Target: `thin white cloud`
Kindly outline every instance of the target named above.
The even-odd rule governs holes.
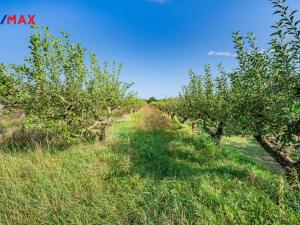
[[[232,53],[223,51],[209,51],[208,54],[208,56],[221,56],[232,57],[236,57],[237,55],[236,53]]]
[[[170,2],[170,0],[146,0],[149,2],[160,4],[164,4]]]

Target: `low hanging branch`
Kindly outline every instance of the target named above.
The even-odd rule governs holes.
[[[207,122],[205,121],[203,126],[204,128],[207,132],[215,141],[218,147],[219,146],[221,145],[221,139],[224,134],[224,124],[223,122],[219,122],[216,128],[215,129],[211,129],[213,128],[207,126]]]

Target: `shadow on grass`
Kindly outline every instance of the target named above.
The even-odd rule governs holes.
[[[277,173],[282,174],[283,172],[279,164],[277,164],[274,160],[253,138],[249,137],[233,137],[231,138],[227,138],[224,142],[223,148],[225,148],[228,150],[234,150],[237,152],[242,153],[236,157],[239,162],[244,163],[255,165],[260,165],[269,171]]]
[[[244,170],[232,168],[225,166],[217,166],[217,164],[211,164],[216,162],[217,150],[209,139],[198,136],[185,137],[177,134],[175,130],[178,130],[178,126],[173,129],[154,129],[149,131],[145,131],[141,129],[137,129],[129,133],[124,136],[120,136],[116,143],[111,143],[111,148],[115,151],[125,156],[129,156],[131,162],[130,173],[138,174],[143,177],[150,177],[159,180],[167,178],[186,178],[194,176],[213,174],[219,176],[227,176],[230,178],[238,178],[242,179],[248,177],[248,172]]]

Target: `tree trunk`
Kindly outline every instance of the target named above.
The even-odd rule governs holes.
[[[100,142],[104,142],[106,138],[106,125],[104,125],[101,129],[98,136],[100,141]]]
[[[21,109],[22,110],[19,110],[18,114],[18,118],[21,119],[25,118],[25,111]]]
[[[287,176],[290,176],[293,168],[296,168],[298,165],[298,169],[299,169],[300,163],[297,165],[295,165],[293,161],[289,155],[287,151],[286,147],[284,147],[280,150],[277,149],[275,145],[270,142],[267,138],[262,135],[256,135],[255,138],[260,144],[271,156],[277,163],[279,163],[284,170]],[[300,174],[300,170],[298,170],[296,169],[299,177]]]
[[[217,146],[220,147],[221,143],[221,139],[224,133],[224,124],[225,123],[221,122],[218,124],[217,130],[215,134],[215,138],[214,136]]]
[[[206,125],[206,120],[204,120],[204,128],[210,136],[214,139],[217,146],[220,147],[221,143],[221,140],[224,133],[224,124],[223,122],[219,122],[217,128],[215,132],[210,128]]]
[[[209,135],[213,138],[215,138],[215,134],[212,129],[208,127],[206,122],[204,119],[204,128]]]
[[[195,133],[196,129],[196,122],[192,122],[192,132]]]

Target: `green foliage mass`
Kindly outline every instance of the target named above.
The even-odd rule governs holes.
[[[105,131],[107,126],[111,124],[112,120],[116,117],[130,110],[131,107],[135,108],[141,106],[141,102],[136,97],[134,93],[130,92],[131,83],[127,83],[121,82],[119,78],[122,67],[121,64],[105,62],[101,68],[94,53],[89,53],[89,57],[87,60],[87,51],[79,44],[72,44],[68,34],[63,33],[61,38],[54,37],[45,26],[41,29],[35,26],[34,33],[30,39],[30,56],[25,59],[26,63],[22,65],[13,65],[9,68],[1,66],[1,101],[6,108],[23,110],[26,116],[24,122],[24,129],[60,136],[70,142],[89,137],[93,137],[97,136],[102,140],[105,136]]]
[[[245,38],[239,33],[233,33],[233,39],[239,65],[233,72],[225,72],[223,66],[219,65],[219,75],[213,78],[210,65],[205,66],[203,75],[197,75],[194,71],[189,71],[189,84],[183,88],[176,101],[172,99],[153,104],[163,111],[178,117],[182,121],[191,121],[193,128],[197,122],[202,124],[207,131],[216,141],[219,146],[223,134],[230,135],[253,135],[261,144],[290,175],[291,170],[296,170],[300,179],[300,156],[298,151],[300,130],[299,104],[300,92],[300,32],[299,28],[300,20],[296,20],[296,11],[291,11],[284,0],[272,0],[275,10],[274,15],[279,15],[279,19],[273,27],[276,31],[271,35],[270,48],[262,51],[257,45],[255,36],[249,32]]]

